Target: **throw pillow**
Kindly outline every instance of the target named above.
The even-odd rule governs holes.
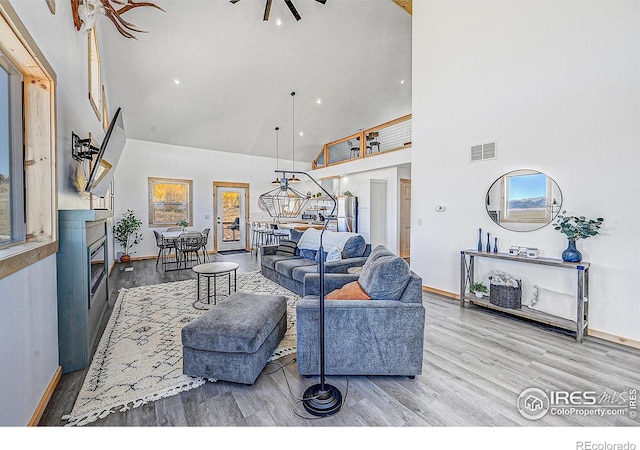
[[[289,229],[290,239],[291,240],[297,243],[300,239],[304,232],[305,231],[300,231],[293,229],[291,229],[290,231]]]
[[[316,250],[299,248],[299,255],[306,259],[315,260],[316,256]]]
[[[295,256],[296,254],[297,245],[294,241],[286,240],[281,240],[276,250],[276,255],[291,256]]]
[[[359,277],[359,282],[366,293],[376,300],[399,300],[405,289],[411,277],[411,270],[405,260],[394,254],[382,246],[378,246],[371,255],[365,264]]]
[[[371,298],[362,288],[358,281],[354,281],[344,285],[341,289],[334,290],[325,296],[325,299],[340,300],[370,300]]]
[[[338,261],[342,259],[342,255],[341,251],[337,248],[333,248],[326,252],[326,256],[325,261],[327,262],[334,261]]]
[[[357,235],[349,238],[344,245],[342,251],[342,259],[352,258],[356,257],[360,257],[364,254],[366,247],[366,241],[362,235]]]
[[[333,248],[328,250],[324,250],[324,261],[327,262],[333,261],[337,261],[342,259],[342,254],[339,249],[335,248]],[[318,250],[315,255],[315,258],[314,258],[316,262],[320,262],[320,251]]]

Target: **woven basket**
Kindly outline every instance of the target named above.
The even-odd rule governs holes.
[[[491,304],[505,308],[516,309],[520,309],[522,305],[521,301],[522,297],[522,285],[520,280],[518,280],[518,288],[506,286],[490,284],[490,288],[489,299]]]

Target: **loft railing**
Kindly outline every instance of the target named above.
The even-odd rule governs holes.
[[[382,154],[411,147],[412,125],[412,115],[410,114],[369,129],[364,129],[359,132],[324,145],[323,149],[312,162],[312,168],[317,169],[341,163]]]

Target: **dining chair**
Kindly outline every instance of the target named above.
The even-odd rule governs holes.
[[[210,260],[207,248],[208,242],[208,237],[210,233],[210,228],[205,228],[201,233],[203,237],[202,247],[203,255],[203,261],[205,261],[205,259],[208,263]]]
[[[203,239],[202,233],[198,232],[184,232],[175,240],[177,259],[178,257],[178,262],[177,266],[179,271],[182,267],[187,268],[187,261],[196,261],[199,265],[200,261],[200,256],[199,252],[202,247]]]
[[[166,231],[168,232],[183,231],[183,228],[181,227],[168,227]]]
[[[173,240],[165,240],[161,234],[157,231],[153,230],[157,246],[159,250],[156,263],[156,270],[161,257],[164,262],[166,257],[170,257],[172,249],[175,249],[174,242]],[[168,255],[166,254],[168,250]]]

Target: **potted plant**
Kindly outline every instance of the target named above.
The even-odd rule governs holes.
[[[189,224],[188,221],[183,219],[183,220],[178,221],[176,225],[182,227],[185,231]]]
[[[585,239],[599,234],[600,227],[604,220],[603,218],[592,219],[588,219],[583,216],[567,216],[565,210],[557,216],[556,222],[553,224],[555,229],[560,231],[567,236],[568,242],[568,247],[562,252],[562,260],[569,262],[581,262],[582,256],[575,246],[578,239]]]
[[[114,239],[123,247],[123,254],[121,258],[122,263],[130,261],[131,250],[134,245],[140,243],[143,237],[141,231],[142,221],[137,218],[132,210],[127,210],[117,222],[114,226]]]
[[[481,298],[482,298],[484,294],[488,293],[488,289],[486,285],[482,282],[475,282],[470,285],[470,292],[474,293],[476,297]]]

